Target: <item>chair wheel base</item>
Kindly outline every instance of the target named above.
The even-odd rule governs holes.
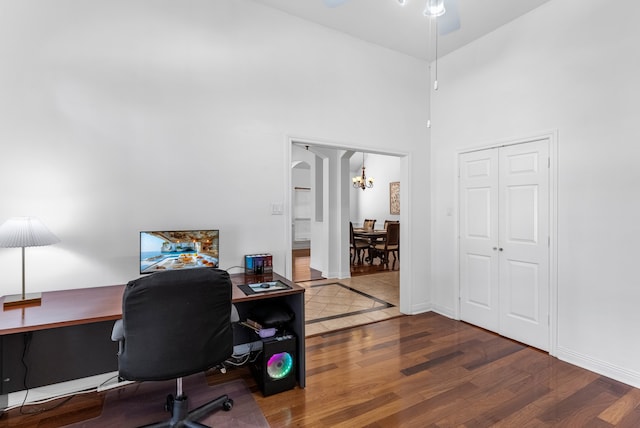
[[[223,402],[222,407],[224,411],[229,411],[233,408],[233,404],[234,404],[233,400],[230,398]]]

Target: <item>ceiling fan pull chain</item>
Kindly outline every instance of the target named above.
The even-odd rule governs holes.
[[[432,40],[432,23],[431,19],[428,19],[428,33],[427,56],[427,62],[429,61],[428,60],[432,44],[431,42]],[[429,90],[427,90],[427,96],[429,115],[430,117],[430,103]],[[427,119],[427,125],[426,123],[427,128],[431,128],[431,120],[429,116]],[[430,79],[430,74],[431,66],[432,65],[428,64],[429,76],[429,81]]]
[[[435,20],[435,71],[434,90],[437,91],[438,89],[438,18],[434,18]]]

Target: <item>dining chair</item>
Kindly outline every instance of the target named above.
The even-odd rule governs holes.
[[[395,220],[385,220],[384,223],[384,229],[387,230],[387,227],[389,223],[399,223],[399,221]]]
[[[363,227],[364,229],[373,230],[375,226],[376,220],[374,219],[365,219],[363,223]]]
[[[356,260],[361,264],[363,259],[362,254],[363,250],[367,250],[369,247],[369,240],[357,239],[355,238],[353,224],[354,223],[350,222],[350,250],[353,254],[351,258],[351,264],[355,264]]]
[[[399,221],[395,220],[385,220],[384,223],[384,229],[386,232],[389,223],[399,223]],[[378,238],[377,240],[381,242],[385,241],[384,240],[384,238]]]
[[[399,235],[400,226],[399,222],[389,222],[387,225],[387,230],[386,237],[381,240],[376,241],[370,250],[370,257],[378,257],[381,259],[381,263],[388,267],[390,254],[393,254],[394,258],[391,270],[394,270],[396,261],[399,260],[399,245],[400,233]]]

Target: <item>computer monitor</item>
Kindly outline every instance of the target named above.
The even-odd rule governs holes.
[[[219,267],[219,230],[210,230],[153,231],[140,231],[140,273],[144,274],[167,270],[184,269],[203,267]]]

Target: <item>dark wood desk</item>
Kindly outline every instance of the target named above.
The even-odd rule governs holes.
[[[117,370],[117,344],[111,341],[110,336],[114,321],[121,318],[123,285],[109,286],[47,292],[42,293],[42,302],[40,306],[13,309],[0,312],[0,395],[25,389],[23,381],[25,372],[22,362],[23,351],[27,351],[25,361],[29,368],[27,386],[31,388]],[[305,339],[304,288],[275,273],[258,276],[239,274],[231,275],[233,286],[232,299],[242,318],[256,305],[278,302],[286,304],[296,315],[289,328],[297,336],[298,360],[297,380],[301,387],[305,387]],[[247,296],[236,285],[264,281],[279,280],[290,286],[290,290],[274,291]]]
[[[46,292],[42,293],[42,303],[38,306],[5,310],[0,313],[0,335],[28,332],[105,321],[112,321],[122,318],[122,297],[124,285],[109,286]]]

